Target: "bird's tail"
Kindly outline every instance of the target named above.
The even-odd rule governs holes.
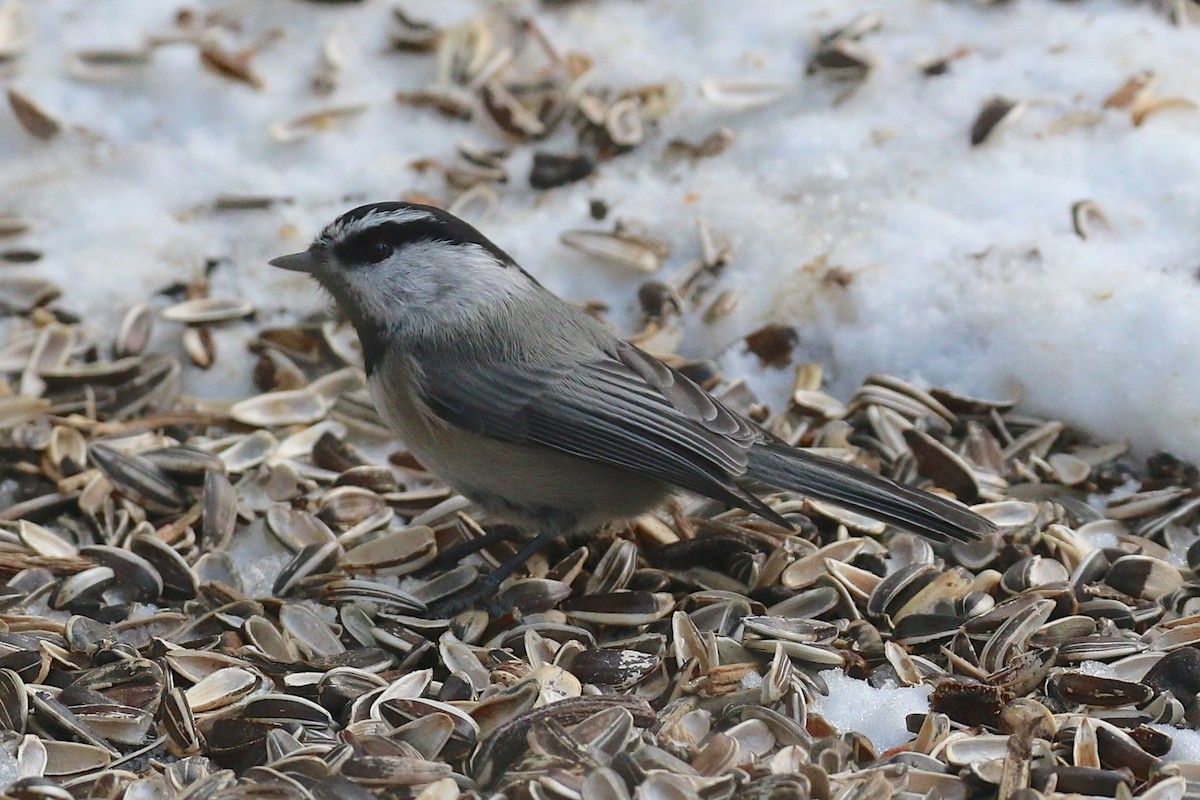
[[[777,442],[767,442],[756,446],[750,452],[746,477],[782,490],[794,491],[816,500],[827,501],[853,511],[918,534],[967,542],[979,539],[994,531],[995,525],[962,505],[918,489],[903,485],[853,466]]]

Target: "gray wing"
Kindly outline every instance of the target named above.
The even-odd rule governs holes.
[[[425,401],[438,416],[462,428],[499,440],[542,445],[570,455],[623,468],[759,513],[786,526],[785,522],[735,482],[746,473],[750,446],[764,438],[763,431],[725,407],[689,379],[631,345],[620,341],[610,354],[597,349],[595,358],[587,361],[534,364],[477,363],[451,371],[423,359]]]

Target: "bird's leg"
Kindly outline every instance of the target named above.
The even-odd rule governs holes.
[[[495,570],[488,574],[483,583],[489,592],[495,592],[503,581],[517,569],[561,535],[557,529],[547,528],[522,547],[515,556],[503,563]]]
[[[546,527],[533,539],[524,545],[516,555],[503,563],[483,579],[461,593],[452,596],[431,606],[430,611],[432,616],[449,617],[474,606],[481,600],[485,600],[489,610],[493,612],[502,612],[508,610],[499,607],[496,596],[502,582],[532,557],[544,549],[548,544],[561,535],[557,528]]]
[[[464,558],[495,544],[509,541],[519,533],[519,529],[509,525],[502,525],[485,531],[484,535],[464,541],[458,542],[441,552],[435,560],[423,570],[427,572],[447,570],[455,566]]]

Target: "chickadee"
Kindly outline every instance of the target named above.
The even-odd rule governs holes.
[[[312,275],[331,295],[353,324],[361,341],[369,390],[377,409],[423,466],[484,509],[538,532],[516,557],[489,574],[476,596],[487,596],[524,561],[558,535],[641,514],[682,489],[751,511],[788,528],[790,524],[753,494],[756,488],[772,487],[827,501],[922,535],[970,541],[995,530],[990,522],[959,504],[790,446],[730,409],[679,372],[607,331],[589,316],[550,293],[508,255],[470,225],[439,208],[409,203],[387,202],[359,206],[329,224],[306,251],[273,259],[271,265]]]

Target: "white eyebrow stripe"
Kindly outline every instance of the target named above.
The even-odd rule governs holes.
[[[356,219],[345,222],[340,218],[331,223],[321,234],[319,239],[325,242],[329,242],[347,238],[364,230],[386,223],[398,223],[403,224],[425,219],[434,219],[433,214],[417,209],[401,208],[386,210],[373,210]]]

